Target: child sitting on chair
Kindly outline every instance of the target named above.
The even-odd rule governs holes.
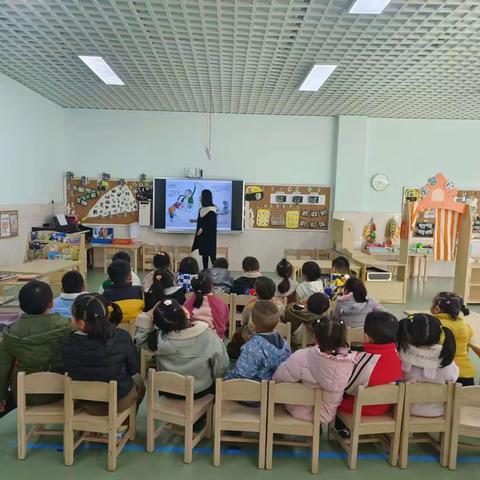
[[[349,276],[350,270],[350,265],[348,259],[342,256],[336,258],[332,261],[332,265],[331,272],[329,278],[325,280],[324,284],[325,292],[331,300],[335,300],[339,297],[343,295],[343,291],[345,283],[351,277]]]
[[[276,296],[280,298],[287,298],[287,304],[291,303],[296,301],[296,290],[298,286],[298,282],[292,278],[293,274],[293,266],[288,260],[284,258],[278,263],[276,268],[276,272],[280,280],[277,286]]]
[[[302,272],[303,280],[298,286],[296,290],[298,300],[301,302],[305,302],[312,294],[320,292],[323,293],[324,289],[323,283],[321,279],[321,271],[319,266],[316,262],[312,261],[308,261],[303,264],[302,268]]]
[[[177,300],[182,305],[186,302],[185,289],[181,286],[175,284],[174,277],[172,273],[168,270],[162,269],[164,270],[155,270],[153,277],[153,282],[148,292],[145,293],[145,311],[151,311],[159,301],[164,300],[168,298]]]
[[[262,276],[260,272],[260,266],[258,260],[254,257],[247,256],[243,259],[242,263],[243,275],[235,280],[233,283],[232,292],[239,295],[253,295],[253,292],[257,279]]]
[[[266,380],[270,380],[280,364],[287,360],[291,353],[290,347],[280,334],[275,330],[279,320],[279,314],[277,306],[272,301],[258,300],[254,306],[252,314],[252,319],[254,335],[246,344],[241,347],[241,354],[237,361],[235,368],[227,374],[226,379],[243,378],[257,381]]]
[[[85,291],[85,284],[82,275],[77,271],[69,271],[64,274],[61,281],[62,284],[61,295],[54,300],[51,313],[58,313],[65,317],[71,317],[71,309],[74,301],[81,293]]]
[[[177,280],[177,284],[183,287],[187,293],[192,291],[192,287],[191,283],[193,279],[198,277],[199,272],[199,266],[197,260],[193,257],[189,256],[182,259],[179,265],[179,268]]]
[[[299,350],[293,354],[286,362],[282,363],[273,376],[273,380],[277,382],[302,382],[314,388],[322,388],[322,397],[320,413],[320,423],[330,423],[335,418],[336,412],[343,399],[344,391],[348,383],[356,362],[356,353],[351,353],[346,346],[345,331],[345,324],[340,321],[331,320],[327,316],[315,320],[312,325],[315,336],[315,346]],[[313,410],[312,406],[286,405],[287,409],[292,416],[300,420],[313,421]]]
[[[216,259],[211,268],[206,271],[212,278],[213,282],[213,292],[217,294],[220,293],[230,294],[232,289],[233,283],[233,279],[230,274],[229,268],[229,264],[227,259],[222,257]]]
[[[223,339],[228,325],[229,315],[229,307],[221,298],[213,294],[213,283],[212,278],[205,272],[198,274],[198,278],[192,280],[193,295],[186,301],[184,306],[189,313],[192,321],[202,321],[208,324],[208,326],[216,332],[221,339]]]
[[[126,262],[131,266],[131,259],[129,254],[125,252],[121,251],[114,254],[112,258],[112,263],[118,260],[122,260]],[[131,280],[132,286],[142,286],[142,283],[137,273],[133,271],[130,266]],[[111,286],[112,282],[110,278],[104,280],[104,281],[99,289],[98,293],[103,294],[104,290],[105,290]]]
[[[170,255],[166,252],[161,251],[153,256],[153,262],[154,270],[146,274],[143,281],[143,286],[144,292],[148,292],[153,284],[156,271],[169,271],[170,273],[171,263]]]

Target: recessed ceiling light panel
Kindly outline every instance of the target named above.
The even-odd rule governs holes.
[[[355,0],[351,7],[349,11],[350,14],[381,14],[386,7],[392,0]]]
[[[124,85],[124,83],[108,64],[103,57],[99,56],[78,56],[100,79],[105,83],[109,85]]]
[[[337,66],[335,65],[323,65],[315,64],[311,69],[298,89],[301,91],[318,91],[320,88],[334,71]]]

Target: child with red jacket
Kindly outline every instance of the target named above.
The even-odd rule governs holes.
[[[187,299],[184,306],[190,314],[192,321],[202,321],[208,324],[210,328],[214,330],[222,340],[224,338],[226,329],[228,325],[229,313],[229,307],[221,298],[213,294],[213,279],[207,274],[202,271],[191,283],[194,295]]]
[[[357,357],[357,364],[350,378],[350,382],[345,390],[346,394],[338,410],[344,413],[353,413],[355,394],[359,386],[375,386],[398,382],[403,379],[400,358],[396,346],[396,341],[399,325],[397,318],[388,312],[378,311],[373,311],[366,316],[364,328],[365,337],[364,352],[360,352]],[[391,405],[373,405],[364,407],[361,415],[372,416],[383,415],[389,411]]]

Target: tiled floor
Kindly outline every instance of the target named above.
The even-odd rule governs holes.
[[[259,471],[256,467],[256,453],[253,447],[232,446],[224,451],[221,468],[212,467],[211,445],[205,440],[196,451],[192,465],[183,465],[182,439],[167,433],[158,440],[156,453],[150,454],[145,453],[145,401],[139,413],[137,439],[121,454],[117,472],[114,477],[106,471],[106,450],[102,447],[91,446],[77,453],[74,466],[66,468],[63,464],[60,439],[44,438],[32,441],[26,461],[16,461],[16,418],[15,411],[0,421],[0,479],[25,480],[50,480],[61,478],[70,480],[92,478],[98,480],[110,478],[126,479],[141,478],[167,478],[209,480],[229,478],[233,480],[243,479],[246,474],[251,480],[263,478],[292,479],[300,474],[300,478],[312,478],[309,472],[309,461],[304,450],[283,447],[275,450],[273,472]],[[381,450],[374,447],[362,446],[358,470],[351,472],[346,468],[343,452],[322,437],[319,475],[332,480],[367,480],[419,478],[437,480],[456,478],[477,478],[480,459],[475,453],[462,452],[457,472],[451,472],[439,466],[434,451],[426,446],[416,447],[411,450],[410,464],[407,471],[389,467]],[[449,279],[434,278],[423,284],[411,281],[407,305],[387,305],[388,310],[400,317],[405,308],[416,309],[428,308],[430,301],[438,291],[451,289],[452,283]],[[100,270],[89,274],[89,288],[93,291],[104,277]]]

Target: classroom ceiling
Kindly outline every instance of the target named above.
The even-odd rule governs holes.
[[[346,114],[380,117],[480,119],[480,0],[393,0],[381,15],[348,15],[352,0],[38,0],[0,0],[0,71],[63,107],[80,108],[175,111],[235,113],[294,115],[329,115]],[[80,60],[77,55],[100,55],[105,57],[124,81],[125,86],[106,86]],[[313,63],[338,64],[338,68],[317,93],[298,92],[298,87]]]

